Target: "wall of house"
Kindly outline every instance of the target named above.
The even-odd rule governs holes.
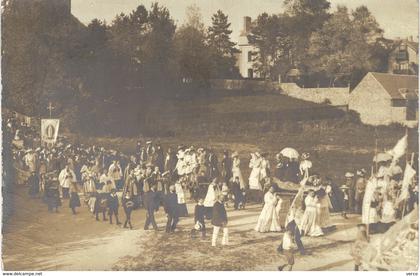
[[[340,106],[348,104],[349,94],[349,88],[347,87],[317,88],[300,88],[297,84],[293,83],[281,83],[279,85],[282,91],[282,93],[291,97],[313,102],[318,103],[324,103],[327,101],[334,106]]]
[[[414,51],[411,47],[407,47],[409,62],[410,63],[414,63],[418,64],[418,55],[415,50]]]
[[[240,73],[243,78],[249,78],[248,74],[248,70],[253,68],[253,61],[248,61],[248,53],[258,51],[255,47],[248,44],[243,44],[238,46],[240,51],[239,57],[237,62],[239,70]],[[258,78],[259,76],[254,70],[253,74],[253,78]]]
[[[400,111],[395,110],[391,106],[391,97],[383,88],[381,84],[374,78],[372,74],[368,73],[354,90],[350,93],[349,102],[349,109],[357,112],[360,114],[360,118],[363,123],[373,125],[385,125],[389,124],[394,120],[391,118],[401,116]],[[395,114],[392,115],[394,110]]]

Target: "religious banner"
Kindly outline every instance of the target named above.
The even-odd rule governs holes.
[[[42,119],[41,122],[41,139],[42,143],[50,144],[54,144],[56,141],[58,136],[59,124],[59,119]]]

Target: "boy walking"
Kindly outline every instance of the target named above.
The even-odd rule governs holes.
[[[215,247],[219,231],[222,229],[223,232],[222,245],[228,245],[228,231],[227,224],[228,222],[226,210],[223,201],[223,195],[219,194],[217,197],[217,201],[214,203],[213,210],[212,222],[213,228],[212,242],[212,246]]]

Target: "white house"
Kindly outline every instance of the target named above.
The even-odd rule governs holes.
[[[252,22],[250,17],[246,16],[244,19],[243,29],[240,34],[238,41],[239,52],[236,56],[237,58],[237,62],[236,64],[242,77],[251,79],[260,77],[258,73],[254,71],[253,66],[253,55],[257,50],[257,48],[249,44],[247,36],[250,31]]]

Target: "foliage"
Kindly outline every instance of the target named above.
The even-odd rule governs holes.
[[[235,43],[230,40],[230,36],[232,32],[231,28],[230,30],[231,23],[228,22],[228,16],[224,14],[220,9],[212,17],[212,25],[208,28],[207,41],[211,51],[212,69],[212,77],[215,78],[234,78],[238,76],[237,68],[235,67],[236,59],[234,55],[238,51],[235,47]]]
[[[262,13],[256,20],[248,38],[251,44],[255,45],[258,49],[258,50],[254,57],[254,66],[256,71],[267,78],[275,79],[279,74],[284,75],[292,66],[291,54],[292,42],[290,34],[290,23],[288,15],[269,15],[266,13]]]
[[[315,32],[311,38],[311,45],[310,49],[311,61],[311,70],[314,72],[324,72],[330,80],[330,84],[334,85],[336,81],[346,84],[354,80],[352,74],[357,74],[359,77],[369,71],[377,71],[381,57],[374,56],[381,44],[376,43],[377,39],[381,38],[383,32],[374,18],[365,6],[358,7],[351,15],[345,6],[338,6],[337,9],[319,31]]]

